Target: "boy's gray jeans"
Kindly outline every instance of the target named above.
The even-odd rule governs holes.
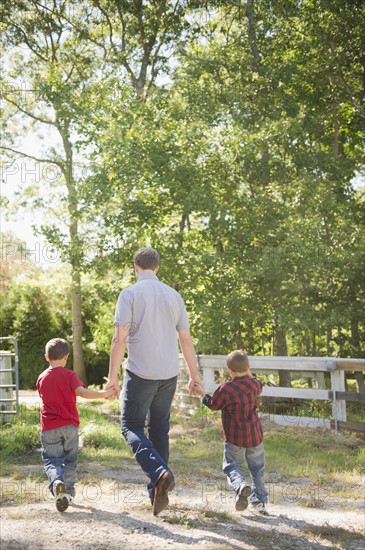
[[[237,494],[242,484],[247,484],[245,476],[241,469],[242,463],[246,464],[250,473],[252,482],[251,488],[252,490],[249,502],[256,502],[258,501],[266,503],[268,499],[268,495],[264,481],[264,474],[265,458],[264,447],[262,443],[256,447],[250,448],[242,448],[226,441],[224,445],[223,467],[223,471],[227,476],[227,480],[230,487],[232,487]]]
[[[42,456],[45,471],[49,481],[49,488],[53,495],[53,485],[56,480],[64,481],[66,488],[66,492],[74,497],[75,491],[74,487],[76,480],[76,470],[78,455],[78,444],[79,436],[77,427],[72,424],[66,426],[41,432]]]

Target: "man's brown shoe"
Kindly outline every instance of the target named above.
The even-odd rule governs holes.
[[[167,508],[169,503],[168,492],[172,490],[175,486],[175,482],[174,477],[172,473],[167,470],[160,478],[157,483],[155,487],[155,491],[153,503],[153,515],[156,516],[162,511]]]

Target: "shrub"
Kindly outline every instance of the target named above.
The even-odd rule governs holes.
[[[48,298],[39,286],[26,285],[13,289],[12,303],[15,304],[14,311],[13,336],[17,339],[19,348],[19,384],[21,388],[35,388],[37,377],[46,365],[44,358],[44,351],[45,343],[50,339],[55,336],[55,325]]]
[[[0,442],[0,454],[1,460],[8,462],[19,462],[23,455],[32,451],[35,447],[40,446],[40,426],[23,424],[19,425],[16,424],[12,426],[2,428],[2,432]]]

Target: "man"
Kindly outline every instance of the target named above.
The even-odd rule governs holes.
[[[114,322],[115,328],[111,346],[108,384],[104,387],[115,386],[119,397],[118,373],[124,356],[126,343],[128,347],[128,356],[125,369],[121,403],[122,407],[122,433],[133,452],[137,461],[150,480],[147,487],[153,508],[153,514],[156,515],[169,506],[168,494],[175,486],[174,476],[168,466],[169,454],[169,436],[171,403],[175,392],[179,368],[178,353],[178,338],[190,373],[189,393],[194,394],[200,381],[196,361],[196,355],[190,333],[188,319],[184,302],[179,293],[158,279],[159,255],[155,249],[149,247],[138,250],[134,257],[134,266],[137,283],[123,290],[120,294],[117,302]],[[144,430],[146,419],[147,423],[148,437]]]

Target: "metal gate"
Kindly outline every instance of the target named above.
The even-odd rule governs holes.
[[[1,417],[7,422],[11,421],[14,415],[19,413],[19,398],[18,353],[18,347],[17,340],[12,337],[1,337],[0,341],[9,341],[12,343],[14,351],[0,351],[0,411]],[[14,389],[15,391],[15,398],[14,395]]]

